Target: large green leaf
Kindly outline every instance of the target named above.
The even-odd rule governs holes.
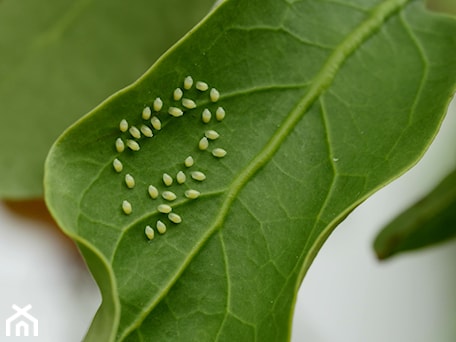
[[[334,228],[354,207],[380,187],[402,173],[419,159],[437,131],[454,88],[456,79],[456,19],[427,13],[421,2],[401,0],[373,1],[363,0],[325,1],[227,0],[194,30],[167,53],[136,83],[111,97],[60,137],[51,150],[46,163],[45,183],[47,204],[63,230],[77,242],[103,293],[103,303],[87,336],[87,340],[170,341],[281,341],[289,338],[291,317],[297,289],[319,248]],[[119,124],[123,118],[136,127],[151,124],[141,114],[145,106],[151,106],[158,95],[165,103],[158,116],[164,126],[150,138],[139,138],[140,151],[116,152],[115,139],[132,139],[128,132],[120,133]],[[188,75],[220,90],[221,98],[215,103],[210,100],[209,91],[185,90],[184,97],[196,100],[197,108],[187,110],[173,98],[174,89],[181,86]],[[179,225],[173,223],[156,208],[167,200],[149,197],[148,185],[176,193],[179,198],[170,205],[184,219]],[[159,219],[166,224],[169,231],[149,242],[144,233],[146,225],[154,227]],[[209,150],[199,150],[198,143],[208,129],[219,131],[221,137],[209,142]],[[189,188],[200,190],[201,198],[190,200],[182,195]],[[203,171],[208,178],[201,182],[190,179],[191,171]],[[214,148],[223,148],[229,153],[219,160],[209,153]],[[184,109],[184,115],[176,118],[166,113],[174,106]],[[127,173],[135,178],[136,186],[130,190],[123,181]],[[205,107],[214,115],[209,123],[202,123],[201,116]],[[161,182],[164,172],[174,176],[174,183],[168,187]],[[132,203],[132,213],[126,216],[121,208],[124,199]],[[218,106],[226,110],[224,121],[217,121],[214,116]],[[111,165],[116,157],[123,163],[123,170],[118,174]],[[175,176],[181,170],[187,175],[186,183],[179,185]],[[196,164],[187,169],[183,162],[190,154]]]
[[[140,75],[174,42],[195,24],[210,8],[212,0],[187,1],[183,0],[152,1],[146,0],[120,1],[104,0],[4,0],[0,4],[0,144],[3,148],[0,153],[0,198],[22,198],[42,196],[43,168],[45,157],[54,140],[71,124],[113,92],[132,82]]]
[[[456,171],[453,171],[434,189],[426,196],[397,217],[383,229],[377,237],[374,243],[374,247],[378,257],[384,259],[401,252],[420,248],[434,244],[456,237]]]

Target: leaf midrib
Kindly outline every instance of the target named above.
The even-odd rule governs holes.
[[[388,0],[374,8],[370,17],[355,29],[334,51],[330,56],[319,73],[315,77],[306,95],[295,107],[283,122],[266,145],[253,160],[238,176],[232,183],[227,194],[227,200],[224,202],[211,231],[221,227],[232,203],[238,194],[254,174],[270,160],[310,107],[326,89],[330,86],[338,71],[350,55],[365,41],[391,16],[412,0]]]
[[[312,82],[306,95],[296,105],[265,146],[247,166],[241,171],[228,188],[227,194],[219,212],[213,223],[201,239],[175,274],[170,280],[169,284],[150,306],[140,314],[134,322],[118,337],[122,340],[138,327],[154,308],[165,296],[206,242],[223,224],[234,201],[239,193],[252,177],[264,166],[269,162],[285,140],[315,101],[319,98],[332,83],[336,75],[350,55],[376,32],[386,20],[404,7],[409,2],[414,0],[386,0],[372,9],[370,16],[357,27],[336,47]]]

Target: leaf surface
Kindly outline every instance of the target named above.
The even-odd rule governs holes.
[[[109,95],[133,81],[140,75],[173,43],[205,15],[212,4],[212,0],[187,1],[183,0],[153,1],[144,0],[122,1],[92,0],[48,0],[40,1],[28,0],[14,1],[9,0],[0,2],[0,143],[3,147],[0,153],[0,198],[18,199],[42,196],[43,168],[45,157],[56,138],[71,124]]]
[[[86,340],[158,341],[282,341],[289,338],[291,317],[296,293],[303,277],[321,245],[338,223],[357,205],[376,190],[402,173],[418,160],[436,133],[455,87],[456,65],[452,51],[456,48],[456,21],[452,18],[428,13],[417,1],[325,1],[227,0],[166,54],[137,82],[107,100],[59,138],[47,158],[45,183],[47,204],[64,231],[77,241],[103,293],[103,302]],[[137,127],[152,124],[142,118],[143,108],[152,107],[157,96],[165,103],[157,115],[162,123],[161,130],[153,129],[154,137],[135,138],[118,128],[122,119]],[[140,150],[116,152],[115,141],[119,138],[139,142]],[[178,198],[170,203],[161,197],[154,199],[147,193],[151,184],[161,193],[172,190]],[[177,225],[157,209],[160,204],[168,204],[183,220]],[[195,101],[197,108],[187,109],[174,96],[177,87],[183,88],[184,97]],[[208,129],[218,131],[220,138],[208,141],[208,150],[201,150],[199,144]],[[187,189],[199,190],[201,197],[189,200],[184,194]],[[216,158],[210,152],[215,148],[224,148],[228,153],[222,158]],[[202,171],[207,178],[202,182],[192,179],[192,171]],[[171,106],[182,109],[184,114],[178,118],[168,114]],[[167,225],[167,232],[162,235],[154,228],[159,220]],[[126,173],[135,177],[135,188],[129,189],[125,181]],[[220,91],[221,97],[215,103],[209,93],[212,86]],[[145,234],[147,224],[155,229],[155,238],[149,241]],[[211,120],[205,124],[201,118],[205,107],[212,112]],[[218,106],[224,108],[226,115],[222,122],[215,118]],[[123,200],[132,204],[132,214],[126,215],[122,209]],[[124,164],[119,174],[111,165],[116,157]],[[184,80],[189,75],[195,80],[191,89],[184,89]],[[196,90],[196,80],[209,84],[208,91]],[[165,172],[175,180],[167,187],[162,179]],[[186,176],[186,181],[179,185],[176,175],[181,170]],[[188,168],[183,162],[190,154],[195,164]]]
[[[456,171],[453,171],[425,197],[398,216],[381,231],[374,242],[374,248],[379,259],[384,259],[405,251],[421,248],[451,239],[456,236]]]

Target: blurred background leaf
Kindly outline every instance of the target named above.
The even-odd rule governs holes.
[[[378,258],[383,259],[387,258],[400,252],[417,249],[450,239],[456,237],[456,170],[450,174],[432,191],[425,197],[400,215],[385,227],[377,237],[374,243],[374,247]]]
[[[182,36],[207,13],[213,4],[213,0],[174,0],[160,1],[138,0],[129,1],[93,0],[20,0],[0,2],[0,142],[2,148],[0,154],[0,198],[22,199],[42,196],[44,159],[52,143],[66,128],[112,93],[134,81],[169,47]]]

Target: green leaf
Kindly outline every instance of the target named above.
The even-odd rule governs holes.
[[[52,148],[46,163],[45,183],[47,204],[63,230],[77,242],[103,293],[103,302],[86,340],[151,341],[283,341],[290,337],[291,317],[297,290],[317,251],[337,224],[364,199],[407,169],[419,159],[437,132],[455,85],[456,19],[426,12],[421,2],[400,0],[376,1],[328,1],[226,0],[192,32],[169,51],[136,83],[111,97],[62,135]],[[140,151],[116,152],[115,139],[132,139],[128,132],[120,133],[119,124],[123,119],[138,127],[149,122],[141,118],[143,108],[152,105],[158,95],[165,104],[158,115],[163,125],[151,138],[139,138]],[[184,97],[195,100],[198,108],[186,110],[172,95],[188,75],[221,91],[220,101],[212,102],[208,91],[184,90]],[[169,205],[184,221],[175,225],[157,206],[168,202],[162,198],[152,199],[148,194],[149,184],[161,191],[172,191],[179,197]],[[167,225],[167,232],[149,241],[145,234],[146,225],[155,228],[158,219]],[[200,150],[198,145],[206,130],[216,130],[221,137],[209,141],[209,150]],[[202,193],[198,199],[188,200],[183,193],[194,188]],[[184,108],[184,114],[177,118],[167,114],[169,107]],[[206,180],[199,182],[191,179],[191,171],[205,172]],[[128,173],[134,177],[137,186],[130,190],[123,179]],[[210,151],[214,148],[224,148],[228,155],[215,159]],[[214,118],[218,106],[225,108],[226,116],[222,122]],[[165,172],[175,178],[172,186],[165,186],[161,179]],[[203,124],[202,113],[206,107],[212,112],[212,121]],[[123,163],[123,170],[118,174],[111,165],[116,157]],[[129,216],[121,210],[124,199],[133,205]],[[182,170],[188,178],[184,184],[178,184],[176,174]],[[190,154],[196,163],[187,169],[183,162]]]
[[[397,217],[382,230],[374,241],[374,248],[379,259],[384,259],[401,252],[420,248],[435,244],[456,237],[456,170],[451,173],[426,196]]]
[[[210,8],[212,0],[187,1],[183,0],[152,1],[144,0],[125,1],[89,0],[48,0],[42,1],[23,0],[19,1],[4,1],[0,3],[0,114],[1,118],[0,133],[0,145],[4,147],[0,153],[0,198],[18,199],[42,196],[43,168],[45,158],[52,144],[62,131],[109,95],[133,81],[140,75],[174,42],[194,25]]]

